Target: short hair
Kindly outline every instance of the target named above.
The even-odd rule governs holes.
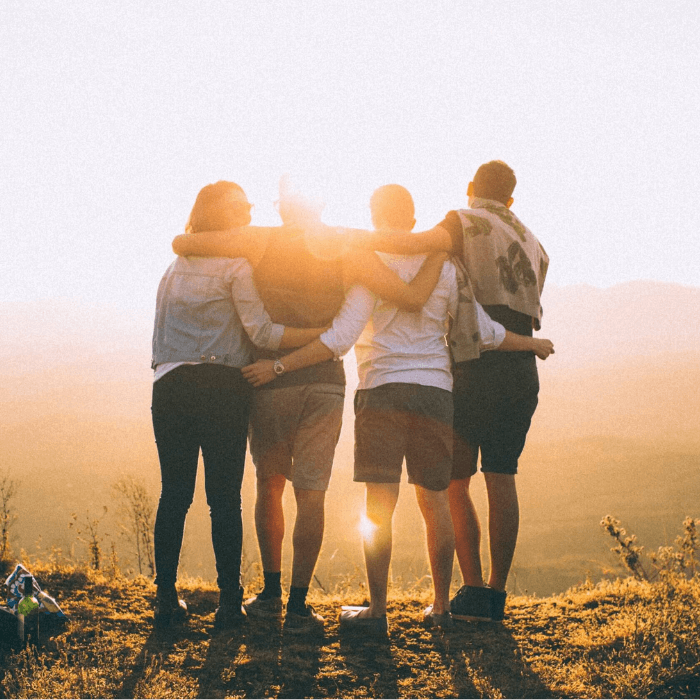
[[[473,179],[474,193],[476,197],[495,200],[505,204],[509,201],[516,185],[516,178],[513,170],[504,162],[500,160],[493,160],[480,166],[477,171]]]
[[[380,223],[389,227],[399,229],[411,229],[415,222],[415,209],[414,202],[410,193],[406,188],[396,184],[390,184],[377,188],[370,198],[370,206],[373,224],[377,227]]]
[[[285,225],[292,225],[297,224],[302,225],[320,221],[324,206],[323,202],[316,201],[297,193],[286,193],[281,195],[277,203],[278,211],[282,220]]]
[[[222,180],[215,183],[206,185],[199,192],[185,228],[186,232],[191,233],[202,231],[224,230],[230,228],[247,225],[250,221],[250,208],[244,190],[236,183]],[[242,195],[241,207],[233,205],[230,198],[233,193]]]

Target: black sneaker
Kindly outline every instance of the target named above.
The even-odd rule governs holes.
[[[465,585],[460,588],[455,596],[451,601],[451,611],[453,619],[457,620],[476,621],[490,621],[493,619],[492,600],[493,589],[485,587],[476,587]]]
[[[307,604],[303,612],[292,610],[287,607],[284,624],[284,631],[291,634],[324,634],[325,626],[325,621],[324,617],[314,611],[313,607]]]
[[[179,600],[175,586],[166,588],[158,588],[154,608],[154,620],[155,626],[160,628],[170,626],[171,624],[183,621],[186,617],[188,612],[186,603],[181,598]]]
[[[491,595],[491,617],[493,621],[502,621],[504,618],[504,611],[507,595],[505,591],[501,592],[491,588],[489,588]]]
[[[214,619],[214,629],[220,631],[232,629],[241,626],[246,620],[246,614],[242,606],[243,589],[221,591],[219,601],[219,607],[216,609]]]
[[[246,600],[243,604],[246,613],[251,617],[270,619],[279,619],[283,611],[283,605],[281,596],[263,597],[261,593]]]
[[[246,622],[247,617],[241,605],[230,605],[222,604],[216,609],[214,619],[214,629],[218,631],[225,631],[239,627]]]

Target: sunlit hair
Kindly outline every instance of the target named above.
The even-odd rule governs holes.
[[[306,225],[320,222],[324,205],[323,201],[306,196],[296,189],[289,174],[285,173],[279,179],[279,197],[275,205],[284,224],[289,225]]]
[[[223,230],[240,226],[244,226],[250,223],[250,211],[251,207],[243,190],[237,183],[226,181],[219,181],[213,184],[206,185],[199,192],[185,228],[186,233],[194,233],[205,231]]]
[[[370,198],[370,206],[373,225],[377,228],[412,229],[415,222],[415,206],[411,195],[407,189],[399,185],[390,184],[377,188]]]
[[[495,200],[507,205],[511,197],[516,185],[516,178],[514,172],[505,162],[499,160],[495,160],[481,165],[478,169],[473,179],[474,196],[482,198]]]

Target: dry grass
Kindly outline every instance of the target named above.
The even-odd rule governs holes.
[[[361,603],[362,589],[329,596],[313,593],[312,603],[329,621],[324,639],[288,638],[278,625],[250,626],[233,635],[211,636],[217,594],[211,583],[188,581],[180,589],[192,613],[183,627],[163,635],[153,632],[151,607],[155,589],[146,578],[127,580],[73,568],[33,564],[34,571],[44,587],[55,596],[73,620],[68,630],[46,643],[40,652],[6,653],[0,694],[6,697],[117,697],[289,697],[342,698],[485,697],[697,697],[700,692],[700,581],[668,577],[652,584],[630,580],[587,584],[556,597],[540,599],[522,597],[510,599],[506,624],[463,624],[449,634],[432,633],[418,624],[428,591],[393,592],[389,614],[391,633],[386,641],[340,637],[336,616],[340,603]]]

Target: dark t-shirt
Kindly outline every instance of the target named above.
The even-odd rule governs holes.
[[[309,328],[329,325],[339,309],[344,299],[344,293],[341,262],[336,250],[339,246],[332,241],[328,242],[327,249],[309,250],[310,241],[300,232],[285,231],[270,236],[264,256],[255,269],[254,278],[257,289],[273,322],[287,326]],[[263,387],[268,389],[316,383],[346,384],[343,361],[329,360],[282,375]],[[267,359],[276,359],[288,354],[291,350],[273,351],[259,350],[258,356]]]

